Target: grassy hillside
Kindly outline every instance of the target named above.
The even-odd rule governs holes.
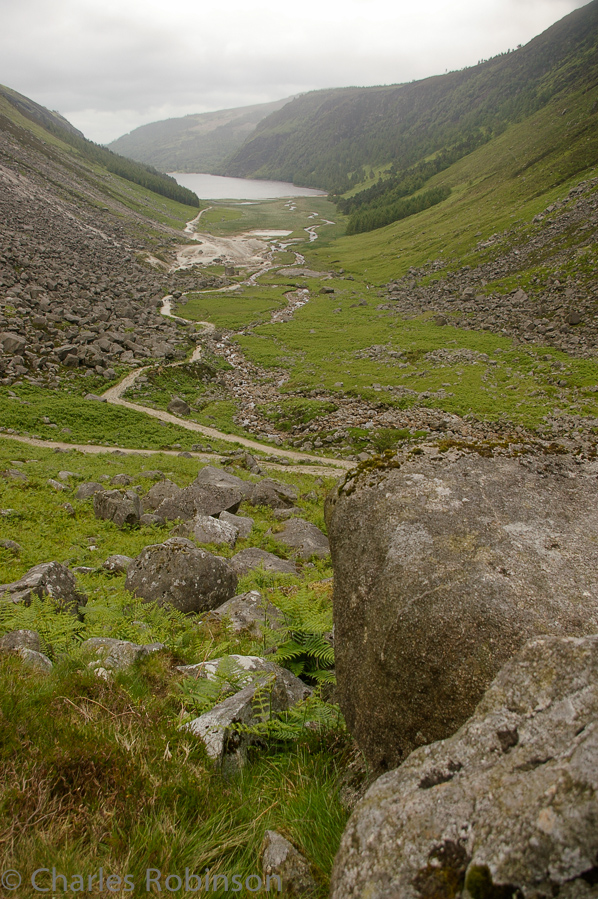
[[[76,151],[76,155],[89,163],[98,165],[109,172],[176,202],[193,207],[199,207],[199,200],[193,192],[181,186],[172,178],[157,171],[150,166],[134,162],[90,141],[57,113],[52,113],[25,97],[10,89],[0,85],[0,101],[5,101],[0,108],[0,114],[4,112],[0,126],[4,130],[9,123],[25,125],[25,130],[29,130],[23,118],[41,126],[44,131],[58,138],[60,148],[68,152],[68,147]],[[21,122],[16,121],[8,105],[18,111]]]
[[[383,166],[388,180],[382,192],[400,187],[408,178],[419,175],[426,178],[500,134],[511,125],[545,107],[553,97],[566,91],[590,88],[597,80],[598,2],[594,1],[569,15],[521,49],[501,55],[467,69],[405,85],[314,92],[298,98],[261,122],[255,133],[227,164],[227,174],[288,180],[341,193],[369,177],[370,169]]]
[[[226,158],[235,152],[255,130],[259,122],[285,105],[289,100],[285,99],[270,103],[193,115],[161,121],[142,126],[112,142],[109,146],[113,151],[143,163],[147,163],[163,171],[220,173]]]

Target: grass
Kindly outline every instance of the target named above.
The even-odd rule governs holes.
[[[215,235],[228,236],[254,230],[282,230],[291,232],[284,240],[306,240],[305,227],[318,224],[319,218],[334,222],[334,225],[322,225],[319,232],[328,239],[333,239],[343,233],[345,218],[326,197],[295,197],[291,199],[286,198],[238,203],[230,201],[211,201],[213,208],[202,215],[199,229]]]
[[[0,479],[0,507],[13,511],[3,517],[3,537],[21,543],[18,557],[0,548],[0,582],[12,581],[38,562],[52,560],[93,569],[75,576],[89,598],[82,621],[54,607],[51,600],[35,601],[29,607],[0,605],[0,635],[19,626],[38,630],[55,667],[49,676],[38,675],[15,658],[0,656],[0,703],[3,725],[0,741],[0,838],[5,866],[24,874],[22,896],[37,895],[25,885],[34,869],[54,867],[70,881],[77,873],[131,876],[135,891],[117,890],[118,895],[145,895],[145,869],[152,868],[167,874],[231,874],[260,874],[259,850],[265,829],[279,830],[307,855],[319,883],[319,896],[326,896],[333,858],[347,817],[337,798],[338,780],[348,743],[341,727],[305,733],[292,743],[271,739],[240,774],[224,779],[208,760],[201,743],[178,728],[194,712],[192,698],[175,666],[234,652],[260,654],[261,642],[201,626],[198,618],[134,601],[124,589],[124,576],[108,575],[99,563],[114,552],[135,556],[147,544],[164,541],[170,527],[118,530],[112,523],[94,519],[92,500],[76,501],[73,490],[79,482],[127,473],[146,490],[153,482],[142,475],[150,464],[184,487],[197,475],[197,461],[180,457],[90,456],[74,451],[66,455],[20,445],[0,439],[0,469],[17,468],[27,474],[28,482]],[[161,641],[167,648],[106,681],[94,676],[80,647],[82,640],[101,634],[141,642]],[[285,597],[300,585],[305,602],[312,591],[322,628],[332,626],[330,594],[315,583],[331,574],[328,561],[319,559],[315,568],[304,567],[302,579],[256,572],[243,578],[238,590],[258,589],[284,607]],[[282,472],[280,478],[296,487],[303,516],[322,527],[323,497],[330,485],[308,475]],[[256,521],[251,536],[235,548],[257,545],[285,555],[267,533],[277,521],[266,508],[241,508]],[[68,492],[56,493],[46,482],[64,468],[74,472]],[[62,506],[66,498],[74,505],[75,516],[68,516]],[[184,889],[171,891],[176,896],[190,895]]]
[[[283,389],[290,394],[323,387],[332,393],[352,393],[368,400],[408,408],[417,404],[460,415],[471,414],[482,420],[495,421],[502,419],[538,429],[547,415],[556,412],[594,416],[598,415],[598,396],[590,389],[598,384],[598,363],[572,358],[552,348],[514,347],[511,339],[485,331],[468,331],[460,328],[437,325],[425,315],[408,321],[391,312],[375,310],[379,299],[369,298],[367,286],[356,281],[351,287],[342,282],[333,298],[313,294],[308,304],[297,310],[292,321],[275,325],[265,324],[238,338],[241,349],[253,361],[266,368],[287,369],[291,376]],[[367,305],[353,307],[365,294]],[[332,308],[342,310],[331,315]]]
[[[67,443],[156,450],[171,448],[186,450],[202,439],[202,435],[169,423],[161,423],[141,412],[85,399],[80,395],[66,391],[55,393],[30,385],[14,385],[12,391],[17,397],[9,396],[8,388],[0,388],[0,419],[5,429],[11,429],[24,436],[34,436]],[[210,438],[211,445],[218,451],[230,450],[230,444]],[[45,418],[50,419],[50,423],[43,423]]]
[[[269,285],[262,285],[254,287],[245,287],[229,293],[224,292],[195,294],[191,292],[187,294],[189,300],[185,305],[177,309],[175,313],[193,321],[209,321],[219,328],[236,329],[252,324],[270,320],[270,314],[284,304],[284,293],[292,288]]]

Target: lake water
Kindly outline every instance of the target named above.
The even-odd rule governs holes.
[[[225,199],[256,200],[305,196],[309,197],[326,196],[325,192],[313,189],[298,187],[292,184],[283,182],[224,177],[201,173],[175,173],[169,173],[180,185],[192,190],[201,199]]]

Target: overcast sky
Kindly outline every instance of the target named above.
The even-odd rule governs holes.
[[[304,0],[292,3],[279,0],[155,0],[0,0],[0,81],[51,109],[58,110],[94,141],[106,143],[144,123],[182,115],[270,101],[317,88],[398,83],[461,68],[528,41],[574,9],[585,5],[589,0],[331,0]]]

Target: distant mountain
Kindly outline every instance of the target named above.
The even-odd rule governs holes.
[[[270,103],[192,115],[160,121],[142,126],[110,143],[109,148],[136,161],[148,163],[162,171],[197,172],[220,174],[225,160],[239,148],[254,132],[258,124],[265,118],[285,106],[292,97]]]
[[[522,48],[508,52],[467,69],[403,85],[316,91],[300,96],[259,123],[254,133],[227,163],[226,175],[282,180],[341,193],[369,179],[372,184],[381,170],[400,181],[417,174],[417,166],[428,165],[427,176],[503,132],[507,127],[545,106],[554,95],[593,85],[598,77],[598,0],[576,10]],[[406,196],[400,187],[398,197]],[[427,164],[439,158],[435,166]]]

